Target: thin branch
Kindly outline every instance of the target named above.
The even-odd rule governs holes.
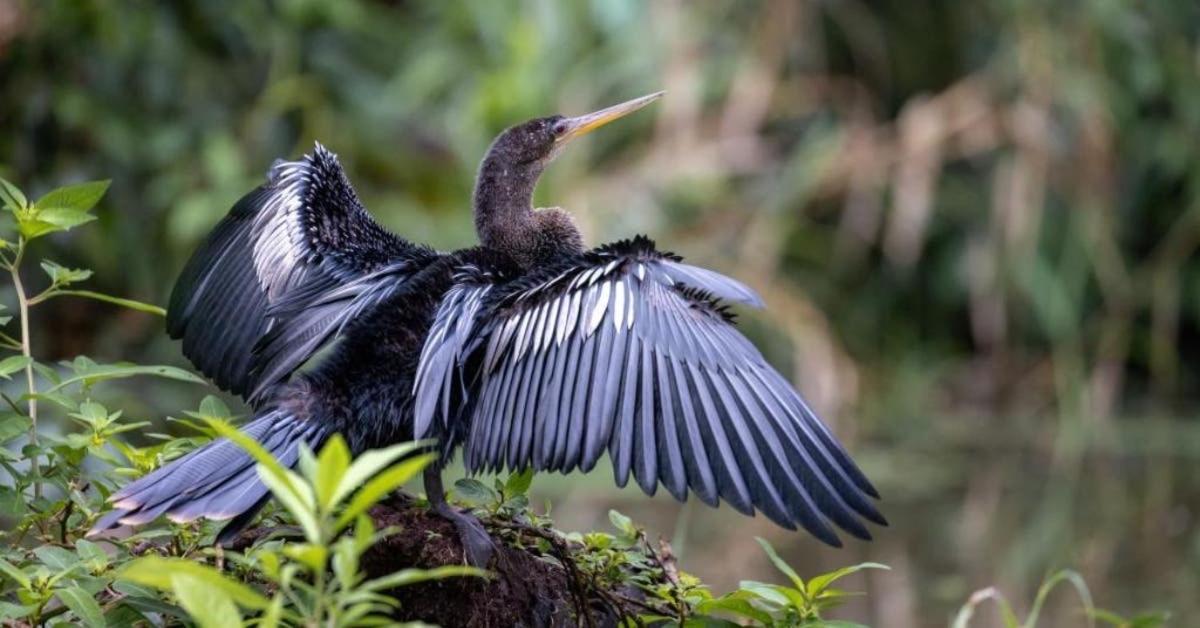
[[[30,445],[39,446],[37,434],[37,412],[36,387],[32,362],[29,317],[29,304],[20,275],[20,263],[24,255],[26,240],[22,236],[18,242],[17,251],[13,260],[9,267],[17,297],[21,329],[21,352],[29,361],[25,368],[29,397],[27,414],[31,421],[29,432]],[[36,452],[30,458],[31,471],[34,481],[34,498],[40,498],[42,493],[42,482],[39,456]]]

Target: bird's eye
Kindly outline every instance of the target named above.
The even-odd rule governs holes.
[[[567,128],[567,123],[564,121],[558,121],[551,126],[552,133],[556,135],[560,135],[566,132]]]

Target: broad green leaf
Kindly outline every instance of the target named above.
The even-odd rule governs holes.
[[[65,267],[49,260],[43,260],[40,265],[55,285],[66,285],[86,280],[92,276],[93,272],[87,269],[77,269]]]
[[[510,474],[505,483],[504,488],[505,495],[509,497],[526,494],[531,486],[534,473],[531,467],[518,472]]]
[[[23,588],[28,589],[31,587],[31,581],[29,577],[24,571],[0,557],[0,572],[18,584]]]
[[[284,598],[277,592],[273,597],[270,605],[258,621],[257,628],[278,628],[281,624],[283,613],[283,606]]]
[[[21,190],[11,183],[0,177],[0,201],[11,210],[15,210],[23,208],[29,203]]]
[[[336,434],[327,441],[316,460],[317,466],[315,477],[310,478],[314,486],[318,503],[325,509],[331,509],[335,503],[334,499],[339,493],[339,486],[350,465],[350,452],[341,434]]]
[[[101,404],[90,401],[85,401],[79,405],[77,412],[71,414],[72,417],[77,419],[87,425],[92,426],[96,426],[108,422],[109,414],[106,408]]]
[[[229,419],[232,415],[226,404],[219,398],[212,395],[207,395],[201,402],[199,408],[199,418]]]
[[[85,539],[77,539],[75,545],[78,555],[84,560],[90,561],[95,563],[101,567],[108,564],[110,560],[109,554],[97,544]]]
[[[25,516],[28,510],[28,505],[26,497],[21,491],[7,486],[0,486],[0,514],[15,519]],[[2,459],[8,459],[14,462],[20,458],[13,455],[11,459],[7,458],[8,451],[0,447],[0,456],[6,456]]]
[[[47,545],[34,548],[34,553],[43,564],[57,570],[62,570],[70,568],[79,562],[79,558],[75,553],[60,547]]]
[[[68,395],[58,392],[40,393],[32,395],[23,395],[22,399],[26,400],[31,399],[44,400],[55,404],[67,410],[72,411],[76,410],[78,405],[74,398]]]
[[[314,572],[323,571],[325,568],[326,560],[328,556],[328,550],[323,546],[312,543],[291,543],[284,546],[282,552],[288,557],[304,565]]]
[[[197,623],[202,628],[228,628],[242,626],[242,618],[230,596],[223,590],[208,586],[206,581],[185,573],[175,573],[170,576],[172,588],[180,604]]]
[[[96,216],[83,211],[73,209],[53,207],[42,210],[37,213],[37,220],[55,226],[55,231],[68,230],[86,223],[96,220]]]
[[[410,459],[389,468],[371,479],[358,491],[354,495],[337,520],[336,527],[339,531],[381,499],[407,482],[436,458],[434,454],[425,454]]]
[[[28,241],[59,230],[56,226],[51,223],[39,220],[31,215],[18,215],[17,226],[22,236]]]
[[[14,355],[0,360],[0,377],[7,379],[11,379],[12,374],[24,369],[33,361],[30,357],[22,355]]]
[[[301,477],[289,470],[282,468],[276,460],[273,465],[258,463],[256,467],[259,477],[277,499],[292,515],[304,531],[307,539],[311,542],[320,542],[322,538],[320,525],[317,518],[315,498],[309,485],[305,483]]]
[[[147,366],[123,363],[105,365],[93,364],[85,371],[66,377],[43,393],[54,392],[72,384],[81,383],[89,386],[102,381],[146,375],[159,377],[192,383],[205,384],[205,380],[183,369],[170,366],[155,365]]]
[[[734,595],[730,595],[719,598],[702,602],[697,607],[697,613],[706,614],[721,611],[747,618],[758,622],[762,625],[769,626],[773,622],[770,614],[756,607],[745,597]]]
[[[398,459],[431,444],[429,441],[419,441],[399,444],[384,448],[367,451],[357,457],[346,471],[338,485],[333,497],[333,503],[340,503],[350,493],[363,486],[365,482]]]
[[[795,587],[801,592],[805,592],[806,590],[804,581],[798,575],[776,552],[769,542],[760,537],[755,537],[756,540],[763,549],[776,568],[787,576],[792,582]]]
[[[121,602],[142,611],[150,612],[180,617],[184,616],[182,609],[161,600],[154,589],[128,580],[117,580],[112,583],[112,588],[125,596]]]
[[[55,296],[75,296],[93,299],[109,303],[133,310],[162,316],[166,316],[166,310],[162,307],[134,300],[112,296],[88,290],[70,290],[56,290]]]
[[[491,503],[497,501],[498,496],[493,490],[474,478],[464,478],[455,482],[454,491],[459,497],[475,505],[482,505]]]
[[[20,605],[4,601],[0,601],[0,621],[12,619],[20,619],[26,617],[36,611],[38,607],[37,605]]]
[[[107,626],[102,609],[91,594],[77,586],[55,590],[55,594],[61,602],[75,614],[84,624],[93,628],[103,628]]]
[[[13,412],[0,413],[0,444],[6,443],[22,435],[27,434],[32,422],[30,418],[24,415]]]
[[[100,180],[64,186],[51,191],[40,198],[34,205],[38,209],[45,210],[59,208],[85,212],[93,208],[105,194],[110,184],[110,180]]]
[[[630,518],[614,509],[611,509],[608,514],[610,522],[623,536],[628,538],[637,536],[637,529]]]
[[[450,565],[429,569],[405,569],[362,583],[361,588],[370,591],[382,591],[432,580],[436,580],[454,577],[489,577],[489,572],[469,566]]]
[[[258,610],[266,608],[270,603],[267,598],[247,585],[226,577],[211,567],[189,560],[177,558],[166,558],[155,556],[146,556],[131,561],[119,572],[117,577],[132,582],[164,591],[172,590],[171,577],[181,574],[192,577],[204,583],[205,587],[221,590],[231,599],[242,607]]]
[[[765,600],[773,603],[781,607],[787,607],[792,605],[792,598],[778,590],[777,585],[772,585],[755,581],[742,581],[739,585],[740,590],[751,593]]]
[[[838,569],[834,571],[816,576],[812,578],[808,581],[806,590],[807,596],[811,599],[816,599],[822,592],[827,587],[834,582],[846,576],[865,569],[873,569],[890,570],[890,567],[879,563],[869,562],[866,562]]]

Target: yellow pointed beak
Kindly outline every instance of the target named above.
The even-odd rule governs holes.
[[[555,146],[559,147],[598,128],[640,109],[660,98],[665,92],[660,91],[594,112],[580,116],[565,119],[566,130],[555,139]]]

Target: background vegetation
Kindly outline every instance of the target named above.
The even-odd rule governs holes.
[[[1180,618],[1200,616],[1200,393],[1200,152],[1200,5],[1186,1],[813,1],[337,2],[282,0],[273,3],[0,0],[0,176],[21,184],[32,199],[65,182],[113,179],[95,225],[36,243],[40,255],[97,271],[89,287],[158,304],[196,243],[239,196],[257,184],[273,158],[297,156],[318,139],[339,154],[371,210],[390,228],[448,250],[474,242],[468,202],[474,168],[492,136],[511,122],[551,112],[576,113],[662,88],[664,101],[564,154],[539,190],[540,203],[570,208],[593,243],[643,231],[690,258],[747,280],[766,296],[768,311],[743,315],[744,325],[845,439],[884,493],[891,526],[875,542],[833,551],[761,521],[614,490],[603,469],[586,478],[538,479],[534,499],[551,498],[559,528],[600,528],[613,505],[673,540],[681,562],[720,592],[775,572],[752,537],[766,537],[802,575],[869,560],[893,567],[848,577],[848,587],[871,593],[846,608],[844,617],[895,627],[945,624],[972,590],[994,584],[1022,606],[1050,570],[1075,566],[1108,608],[1172,608]],[[38,306],[33,342],[48,360],[78,355],[187,366],[154,317],[97,302],[63,298]],[[204,389],[155,381],[108,393],[128,417],[162,424],[165,414],[197,405]],[[1078,621],[1077,603],[1066,596],[1041,611],[1048,626]],[[33,295],[50,283],[32,266],[26,280]]]

